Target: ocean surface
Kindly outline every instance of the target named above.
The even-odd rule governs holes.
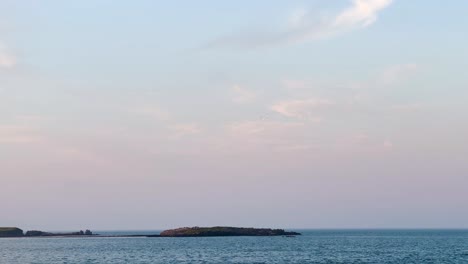
[[[0,239],[0,264],[16,263],[20,264],[85,263],[89,264],[116,263],[468,263],[468,230],[297,230],[304,235],[295,237],[222,237],[200,238],[4,238]],[[126,232],[97,232],[103,234],[126,234]],[[151,234],[160,233],[157,231],[144,231]],[[143,232],[129,232],[134,234]]]

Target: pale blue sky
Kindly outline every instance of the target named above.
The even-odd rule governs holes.
[[[344,227],[468,227],[467,195],[468,151],[468,78],[465,72],[468,67],[468,2],[464,1],[381,0],[285,1],[90,1],[24,1],[0,0],[0,167],[2,211],[0,225],[42,229],[148,229],[195,225],[222,225],[323,228]]]

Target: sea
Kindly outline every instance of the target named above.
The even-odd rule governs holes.
[[[0,238],[0,264],[50,264],[59,263],[73,264],[160,263],[319,263],[462,263],[468,264],[468,230],[292,230],[302,232],[303,236],[289,237],[236,237],[156,238],[136,237],[132,238],[116,237],[101,238],[97,237],[87,238]],[[158,230],[152,231],[126,232],[97,232],[106,235],[147,234],[159,234]]]

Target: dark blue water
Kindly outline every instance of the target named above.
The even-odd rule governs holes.
[[[33,263],[41,264],[60,263],[182,263],[468,263],[468,230],[302,230],[303,236],[293,237],[224,237],[202,238],[8,238],[0,239],[0,264],[16,263],[20,264]]]

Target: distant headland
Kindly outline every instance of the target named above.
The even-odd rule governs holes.
[[[93,233],[89,230],[83,231],[81,230],[77,232],[62,233],[58,233],[46,232],[34,230],[28,231],[24,234],[23,230],[16,227],[0,227],[0,238],[3,237],[65,237],[86,236],[93,236]]]
[[[186,227],[166,230],[158,234],[136,235],[105,235],[105,236],[94,234],[90,230],[65,233],[56,233],[33,230],[25,233],[20,229],[16,227],[0,227],[0,238],[5,237],[212,237],[235,236],[292,236],[301,235],[300,233],[294,232],[289,232],[282,229],[258,228],[225,227],[221,226],[217,226],[215,227]]]

